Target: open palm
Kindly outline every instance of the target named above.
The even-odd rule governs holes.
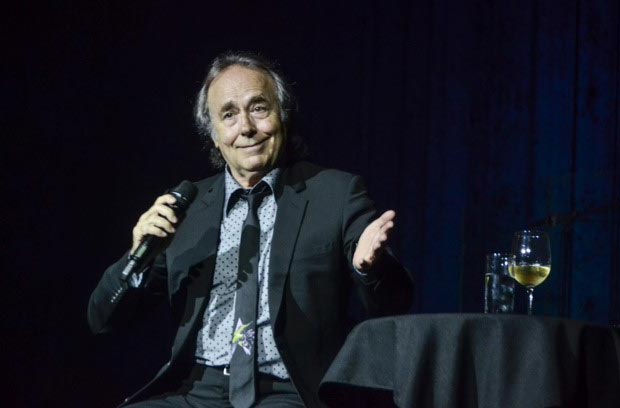
[[[385,248],[394,226],[394,221],[396,214],[393,210],[388,210],[366,227],[359,239],[357,247],[353,257],[353,266],[359,271],[369,270],[375,263]]]

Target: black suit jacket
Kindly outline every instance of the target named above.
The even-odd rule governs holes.
[[[360,177],[335,170],[327,170],[305,162],[300,162],[284,170],[276,194],[278,208],[272,243],[269,276],[269,308],[275,341],[293,383],[307,406],[320,406],[317,393],[319,383],[345,339],[347,332],[347,310],[352,290],[357,287],[364,305],[372,316],[407,312],[413,295],[411,277],[390,254],[384,254],[372,274],[365,278],[353,271],[351,263],[355,245],[365,227],[377,216]],[[142,316],[154,302],[167,299],[171,307],[177,329],[170,360],[149,383],[125,402],[133,402],[167,391],[184,376],[192,363],[196,337],[209,296],[215,264],[224,199],[224,176],[220,174],[196,183],[199,193],[164,254],[157,258],[140,288],[129,288],[120,281],[120,275],[127,262],[126,256],[107,270],[90,298],[88,313],[89,323],[94,333],[120,329]]]

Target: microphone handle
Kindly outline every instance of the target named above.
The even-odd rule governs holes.
[[[148,235],[140,244],[134,253],[129,256],[129,262],[122,272],[121,279],[122,281],[127,282],[134,273],[138,273],[159,253],[158,248],[160,246],[164,239],[153,235]]]

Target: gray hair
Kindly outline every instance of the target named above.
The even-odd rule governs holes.
[[[287,147],[284,154],[286,160],[300,159],[306,155],[305,143],[296,133],[292,132],[293,126],[292,117],[296,110],[296,106],[290,86],[276,70],[274,64],[258,55],[247,52],[227,52],[215,58],[209,67],[207,74],[198,93],[195,104],[194,111],[195,122],[203,143],[203,148],[209,152],[211,165],[218,170],[224,167],[225,163],[221,154],[215,146],[214,141],[217,136],[214,129],[207,103],[207,96],[209,88],[216,77],[229,67],[236,65],[265,73],[274,81],[280,119],[284,127]]]

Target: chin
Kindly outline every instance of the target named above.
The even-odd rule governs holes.
[[[254,172],[258,172],[268,170],[270,167],[270,160],[269,160],[265,158],[253,158],[253,160],[248,160],[245,164],[246,171]]]

